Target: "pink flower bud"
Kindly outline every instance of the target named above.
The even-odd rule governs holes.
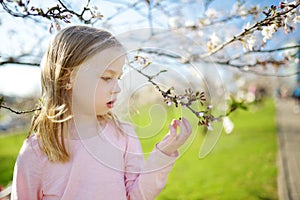
[[[283,9],[285,7],[285,3],[284,2],[280,2],[279,7],[281,9]]]

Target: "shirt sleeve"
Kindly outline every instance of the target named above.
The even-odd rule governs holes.
[[[41,187],[42,175],[42,166],[41,153],[38,147],[37,140],[33,140],[33,136],[25,140],[17,158],[14,169],[12,187],[11,200],[29,200],[27,199],[34,200],[41,199],[42,197]]]
[[[132,127],[129,133],[127,147],[125,155],[125,182],[127,198],[129,200],[150,200],[155,199],[164,187],[169,173],[170,172],[177,157],[178,153],[175,155],[169,156],[165,154],[155,147],[146,162],[144,164],[144,158],[140,142],[135,133]]]

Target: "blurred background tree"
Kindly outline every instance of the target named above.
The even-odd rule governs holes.
[[[237,94],[240,86],[245,87],[245,82],[255,90],[258,85],[250,83],[246,80],[252,80],[258,78],[265,82],[279,79],[267,77],[293,77],[300,72],[296,67],[299,60],[297,54],[299,47],[299,31],[296,24],[300,21],[299,10],[299,1],[288,2],[272,1],[229,1],[223,2],[216,0],[210,0],[196,1],[192,0],[182,1],[140,1],[130,2],[118,0],[114,1],[98,1],[72,2],[60,0],[48,2],[13,0],[1,0],[1,33],[0,66],[4,68],[15,66],[39,66],[42,55],[51,37],[62,28],[74,24],[83,24],[108,29],[117,35],[122,33],[147,27],[147,36],[133,35],[128,38],[135,42],[139,42],[139,51],[151,57],[159,62],[176,62],[176,66],[183,70],[196,63],[201,72],[207,77],[206,82],[213,78],[216,69],[224,82],[223,86],[227,92],[231,92]],[[147,39],[156,42],[156,49],[148,49],[144,48]],[[270,84],[259,83],[259,87],[270,89]],[[3,77],[2,83],[4,88],[12,87],[12,83],[6,84]],[[169,38],[170,34],[182,35],[180,39]],[[295,82],[285,80],[289,90]],[[281,85],[276,84],[271,87],[273,91]],[[175,52],[163,51],[166,46]],[[215,68],[210,73],[208,68]],[[10,78],[14,79],[13,72]],[[38,89],[33,91],[36,95]],[[240,97],[245,99],[245,94]]]

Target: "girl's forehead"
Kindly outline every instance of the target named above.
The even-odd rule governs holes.
[[[125,56],[126,58],[125,52],[120,49],[121,48],[114,48],[106,49],[102,51],[97,53],[90,58],[84,62],[83,62],[82,66],[95,70],[99,70],[104,71],[108,69],[108,68],[118,70],[124,66],[125,62]]]
[[[121,48],[115,47],[111,48],[105,49],[101,51],[96,53],[96,54],[91,57],[91,58],[100,59],[106,59],[104,60],[109,59],[107,60],[112,61],[116,60],[121,57],[125,56],[126,51],[125,53]]]
[[[105,66],[104,72],[111,73],[119,73],[123,71],[123,67],[125,64],[125,56],[120,56],[112,60],[112,62]]]

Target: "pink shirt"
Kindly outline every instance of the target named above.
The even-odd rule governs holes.
[[[140,143],[133,129],[127,125],[124,126],[125,130],[125,135],[117,134],[114,127],[109,123],[99,135],[88,139],[70,141],[71,153],[71,158],[69,162],[65,163],[55,163],[49,162],[45,154],[41,152],[38,146],[38,136],[33,136],[26,139],[21,149],[15,165],[12,188],[11,199],[22,199],[26,200],[43,199],[47,200],[62,199],[68,200],[85,199],[89,200],[102,199],[118,200],[127,199],[136,200],[149,199],[154,199],[158,195],[165,185],[167,177],[177,156],[168,156],[161,152],[156,147],[145,163]]]

